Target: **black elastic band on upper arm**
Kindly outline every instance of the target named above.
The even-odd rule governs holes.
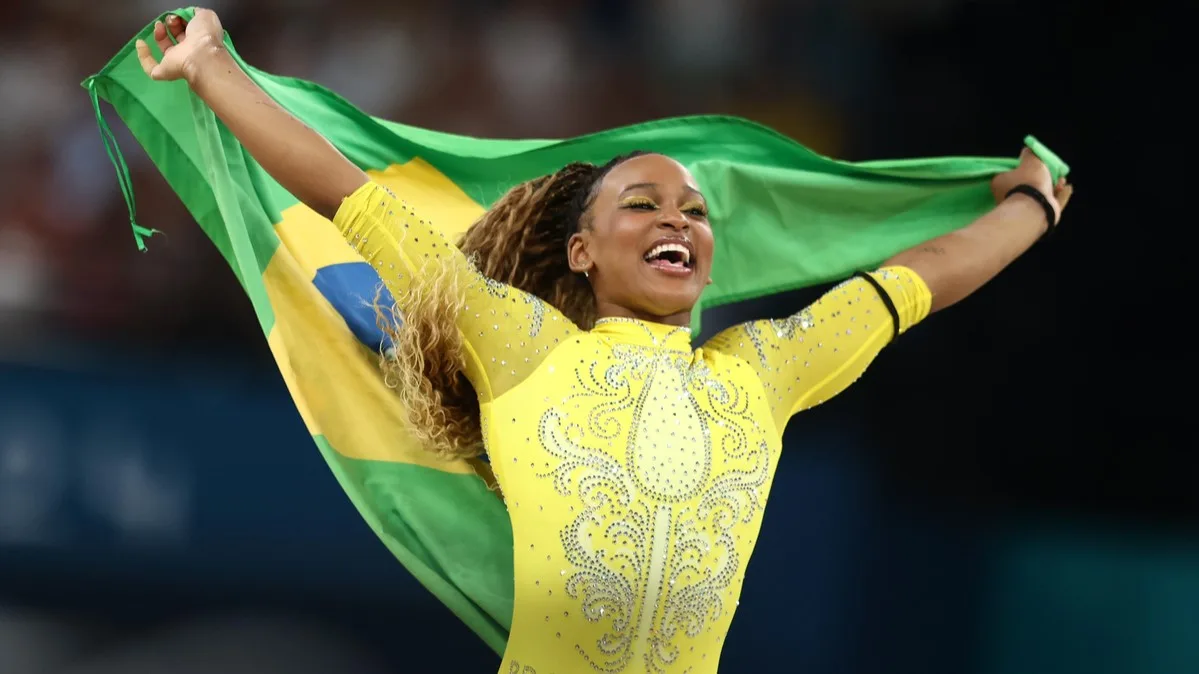
[[[892,341],[899,335],[900,327],[900,318],[896,307],[892,299],[882,286],[874,277],[864,271],[859,271],[854,274],[855,277],[860,277],[868,281],[876,289],[887,308],[893,321],[894,331]]]

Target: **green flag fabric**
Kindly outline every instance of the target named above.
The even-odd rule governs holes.
[[[250,299],[287,388],[319,451],[366,522],[406,569],[496,651],[504,650],[512,611],[513,581],[511,525],[485,462],[443,460],[424,450],[408,433],[397,399],[378,374],[378,357],[389,346],[370,307],[381,281],[329,222],[308,209],[269,176],[183,82],[154,82],[143,73],[133,46],[137,38],[152,44],[152,21],[85,83],[129,208],[136,244],[144,248],[155,214],[143,212],[139,225],[126,167],[102,112],[101,99],[111,105],[227,262]],[[285,108],[329,139],[344,155],[454,235],[463,231],[496,199],[516,183],[553,171],[571,161],[601,162],[633,150],[657,151],[674,157],[691,169],[707,196],[716,242],[713,279],[701,302],[707,308],[838,280],[876,265],[897,252],[967,224],[993,207],[989,178],[1016,165],[1016,158],[956,157],[849,163],[822,156],[771,130],[736,117],[702,116],[659,120],[568,139],[491,140],[452,135],[369,116],[334,93],[311,82],[269,74],[243,63],[226,35],[226,45],[252,79]],[[1056,180],[1069,168],[1031,136],[1026,141],[1050,166]],[[169,12],[191,18],[191,8]]]

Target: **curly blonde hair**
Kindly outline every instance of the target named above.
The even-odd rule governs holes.
[[[641,151],[617,157],[602,165],[578,162],[513,187],[467,230],[456,244],[483,275],[531,294],[551,304],[582,329],[589,329],[595,322],[595,298],[587,279],[569,269],[566,250],[570,236],[588,226],[585,216],[605,175],[622,162],[647,153]],[[451,265],[441,265],[422,270],[420,283],[412,283],[404,296],[395,298],[402,311],[384,311],[376,304],[378,324],[392,340],[394,352],[381,359],[385,380],[398,393],[413,436],[428,449],[446,458],[469,458],[481,455],[483,447],[478,398],[465,376],[465,342],[455,320],[466,302],[460,278]]]

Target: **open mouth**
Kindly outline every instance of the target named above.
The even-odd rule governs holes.
[[[692,253],[690,247],[683,243],[668,242],[657,244],[644,255],[644,260],[655,268],[673,273],[689,273],[692,269]]]

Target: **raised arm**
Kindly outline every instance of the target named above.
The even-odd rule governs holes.
[[[705,348],[739,357],[761,380],[780,432],[791,415],[826,401],[853,383],[886,345],[934,311],[953,304],[978,289],[1037,241],[1059,217],[1073,190],[1064,180],[1054,187],[1047,167],[1026,149],[1017,168],[996,176],[991,186],[999,205],[965,228],[927,242],[892,257],[880,270],[843,282],[811,306],[786,319],[756,321],[735,326],[714,336]],[[1034,197],[1019,193],[1007,196],[1018,185],[1028,185],[1042,194],[1053,213],[1049,223],[1045,207]]]
[[[992,190],[998,203],[994,209],[966,227],[936,238],[896,255],[883,264],[907,267],[922,278],[932,294],[932,311],[937,311],[958,302],[981,287],[1027,250],[1057,222],[1074,189],[1063,180],[1054,185],[1048,168],[1030,150],[1024,149],[1017,168],[994,177]],[[1046,210],[1035,198],[1023,193],[1006,196],[1015,187],[1021,184],[1031,186],[1042,194],[1053,211],[1053,219],[1048,221]]]
[[[777,430],[781,433],[792,415],[830,400],[859,378],[884,347],[927,316],[931,299],[928,289],[916,273],[904,267],[891,266],[847,280],[829,291],[809,307],[787,318],[747,322],[720,332],[705,344],[706,349],[737,357],[757,375],[772,410]]]
[[[222,44],[223,30],[214,12],[199,9],[190,23],[173,16],[155,27],[155,40],[164,57],[157,62],[149,46],[139,40],[137,48],[144,70],[155,80],[185,79],[269,175],[310,208],[332,221],[347,242],[375,269],[403,312],[436,286],[460,301],[453,318],[466,343],[465,371],[479,396],[486,401],[517,385],[537,367],[554,346],[578,330],[571,322],[541,299],[482,276],[439,227],[364,173],[314,130],[283,109],[244,73]]]
[[[190,87],[214,112],[268,174],[303,203],[326,218],[332,219],[344,199],[369,180],[367,175],[345,157],[323,137],[281,107],[250,79],[223,46],[224,31],[215,12],[197,8],[193,19],[187,23],[173,15],[155,27],[155,40],[163,55],[161,61],[156,60],[148,44],[139,40],[136,47],[143,68],[152,79],[165,81],[185,79]]]

